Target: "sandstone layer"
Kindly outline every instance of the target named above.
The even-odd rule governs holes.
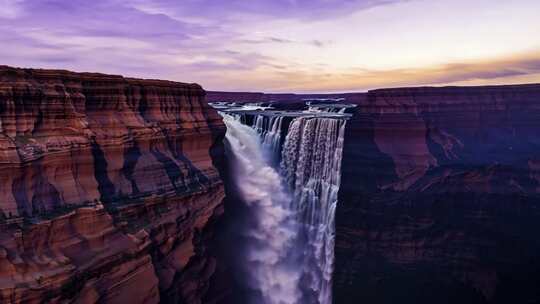
[[[540,242],[536,234],[540,229],[540,185],[538,177],[540,150],[540,85],[514,86],[382,89],[368,92],[358,104],[354,118],[349,122],[345,142],[342,184],[337,212],[336,269],[334,276],[335,303],[526,303],[540,302]]]
[[[213,243],[214,225],[223,211],[224,188],[217,169],[222,162],[222,141],[225,129],[218,114],[205,103],[205,92],[199,85],[152,80],[129,79],[119,76],[51,70],[35,70],[0,67],[0,303],[202,303],[217,262],[210,249]]]

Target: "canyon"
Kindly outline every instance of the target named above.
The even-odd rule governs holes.
[[[222,251],[243,248],[222,233],[235,219],[239,189],[231,188],[231,161],[224,148],[226,128],[222,117],[208,103],[222,102],[270,104],[276,109],[296,111],[305,107],[305,101],[352,104],[343,137],[340,185],[335,208],[335,231],[326,232],[335,243],[331,294],[335,303],[536,303],[540,301],[540,241],[536,235],[540,228],[540,84],[503,86],[395,88],[345,94],[282,94],[205,92],[200,85],[156,80],[131,79],[120,76],[52,70],[20,69],[0,66],[0,303],[235,303],[234,272],[241,272]],[[259,131],[270,145],[285,142],[292,123],[290,119],[281,126]],[[244,128],[230,120],[227,127]],[[330,130],[338,126],[327,123],[324,128]],[[297,171],[298,158],[290,164]]]
[[[237,101],[255,101],[284,108],[295,107],[298,100],[336,99],[357,105],[346,129],[342,169],[342,179],[336,216],[336,236],[334,284],[334,303],[537,303],[540,299],[538,288],[540,281],[540,243],[536,235],[540,228],[540,181],[538,177],[538,160],[540,156],[540,84],[523,85],[471,87],[430,87],[383,89],[355,94],[284,95],[243,93],[238,95]],[[208,100],[229,100],[231,94],[209,92]]]

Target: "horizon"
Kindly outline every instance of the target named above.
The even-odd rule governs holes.
[[[65,69],[54,69],[56,68],[47,69],[36,67],[23,67],[4,65],[0,64],[0,68],[4,67],[12,69],[25,70],[54,70],[80,74],[95,74],[109,76],[116,76],[131,79],[136,79],[154,81],[165,81],[178,83],[199,85],[207,92],[215,93],[238,94],[254,94],[277,95],[333,95],[366,94],[372,91],[385,90],[415,89],[424,88],[442,89],[447,88],[490,88],[516,86],[514,87],[533,86],[540,86],[540,82],[529,82],[500,84],[487,84],[469,85],[465,84],[461,85],[427,85],[384,87],[379,87],[362,91],[351,91],[319,92],[315,91],[311,92],[299,92],[291,91],[283,92],[261,91],[232,91],[210,90],[206,88],[202,84],[195,82],[187,82],[158,78],[147,78],[133,77],[129,75],[113,74],[108,74],[96,71],[77,71]]]
[[[24,67],[4,65],[0,64],[0,68],[4,67],[12,69],[26,70],[60,71],[79,74],[94,74],[108,76],[116,76],[128,79],[135,79],[153,81],[162,81],[192,85],[199,85],[207,92],[216,93],[239,94],[254,94],[277,95],[335,95],[360,94],[366,94],[372,91],[385,90],[396,90],[407,89],[430,88],[438,89],[451,88],[487,88],[506,87],[513,86],[517,87],[530,86],[540,86],[540,80],[537,82],[528,82],[499,84],[472,84],[454,85],[450,84],[436,85],[419,85],[405,86],[383,87],[377,87],[365,90],[366,91],[337,91],[333,92],[327,91],[300,92],[290,91],[279,92],[259,91],[234,91],[212,90],[206,88],[201,83],[180,81],[160,78],[153,78],[133,77],[129,75],[115,74],[109,74],[97,71],[78,71],[66,69],[30,67]]]
[[[391,0],[328,0],[232,1],[224,4],[216,0],[205,0],[180,3],[169,0],[146,1],[142,0],[100,0],[90,3],[78,0],[67,3],[59,1],[0,0],[0,41],[4,46],[0,51],[4,64],[10,66],[106,73],[146,79],[160,79],[199,84],[209,91],[316,94],[361,93],[374,89],[427,86],[431,87],[530,84],[540,83],[540,42],[530,38],[540,31],[540,22],[535,13],[540,10],[540,2],[529,0],[505,3],[455,1]]]

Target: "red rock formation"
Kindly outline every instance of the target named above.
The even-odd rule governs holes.
[[[201,303],[215,267],[215,260],[207,250],[213,233],[212,225],[222,212],[223,186],[217,170],[213,164],[220,161],[224,127],[218,114],[204,102],[205,93],[199,85],[150,80],[129,79],[118,76],[50,70],[27,70],[0,66],[0,303],[95,303],[145,303],[172,302]]]
[[[540,245],[536,232],[540,230],[540,183],[538,177],[540,150],[540,85],[521,85],[515,86],[384,89],[369,92],[359,104],[355,117],[349,122],[345,142],[342,185],[336,219],[337,226],[335,288],[336,303],[390,303],[399,298],[399,303],[533,303],[540,300],[537,287],[540,282]]]

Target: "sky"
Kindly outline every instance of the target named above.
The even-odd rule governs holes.
[[[525,83],[540,82],[540,1],[532,0],[233,0],[0,0],[0,64],[19,67],[54,68],[125,75],[132,77],[165,79],[184,82],[197,82],[207,90],[282,92],[358,92],[376,88],[427,85],[471,85]]]

